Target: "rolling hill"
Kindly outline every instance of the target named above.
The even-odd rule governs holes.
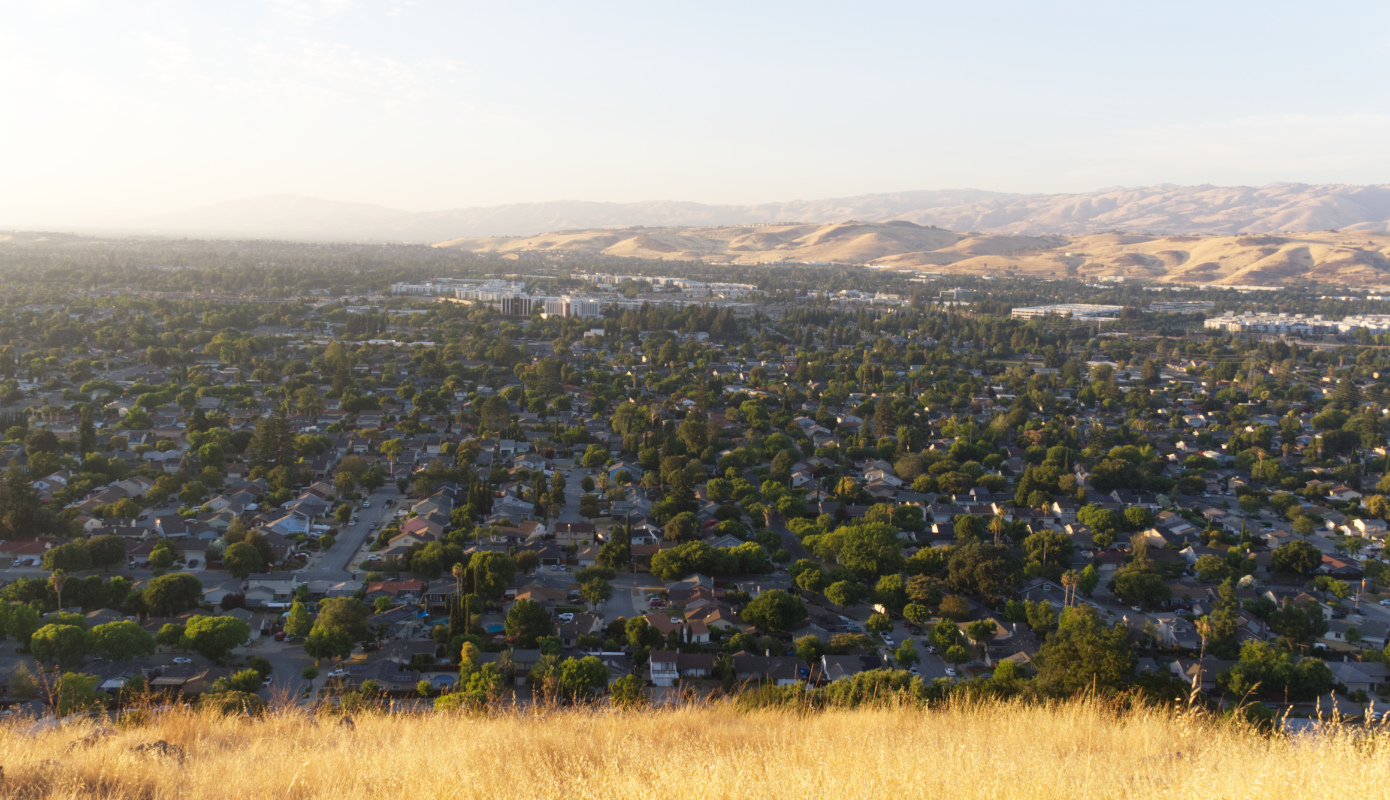
[[[462,237],[533,236],[545,231],[646,227],[730,226],[763,223],[817,223],[906,221],[941,228],[1027,236],[1054,234],[1078,235],[1118,230],[1157,234],[1212,235],[1256,234],[1334,229],[1384,231],[1390,228],[1390,186],[1273,184],[1261,187],[1233,187],[1160,185],[1142,188],[1115,188],[1077,194],[1013,194],[969,189],[871,194],[844,198],[741,205],[715,205],[670,201],[623,203],[561,201],[416,212],[359,203],[345,203],[295,195],[279,195],[226,202],[106,228],[170,235],[346,241],[434,242]]]
[[[828,262],[875,265],[933,272],[1095,277],[1118,276],[1159,282],[1234,285],[1280,285],[1305,281],[1350,286],[1390,286],[1390,234],[1340,231],[1277,235],[1164,235],[1125,233],[1031,236],[1014,234],[964,233],[899,220],[887,222],[851,222],[822,225],[807,224],[601,229],[556,232],[529,237],[462,238],[441,242],[436,245],[492,254],[542,253],[757,264],[775,262]]]

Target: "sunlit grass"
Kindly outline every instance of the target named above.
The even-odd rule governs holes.
[[[802,715],[784,711],[741,712],[721,704],[627,713],[606,710],[512,711],[482,717],[435,714],[358,714],[350,727],[293,707],[257,718],[212,716],[182,709],[156,715],[143,725],[83,720],[40,731],[21,720],[0,729],[1,795],[9,797],[287,798],[641,798],[992,798],[1249,798],[1322,796],[1330,790],[1349,797],[1377,797],[1390,785],[1390,736],[1357,728],[1297,741],[1178,712],[1142,710],[1118,714],[1101,702],[1076,702],[1049,706],[1008,703],[903,709],[836,710]],[[182,758],[136,747],[161,740],[182,749]]]

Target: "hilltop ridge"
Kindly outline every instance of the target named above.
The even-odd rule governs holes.
[[[1257,187],[1183,186],[1115,187],[1080,193],[1024,194],[971,189],[889,192],[834,198],[746,204],[712,204],[666,200],[621,203],[563,200],[414,212],[364,203],[350,203],[286,194],[236,200],[108,225],[104,228],[168,235],[348,241],[433,242],[466,237],[531,236],[547,231],[608,228],[717,226],[799,222],[819,224],[900,220],[952,230],[1030,236],[1054,234],[1080,235],[1118,229],[1159,234],[1228,235],[1335,229],[1384,231],[1390,228],[1390,185],[1280,184]]]
[[[1110,232],[1086,235],[1028,235],[954,231],[902,221],[850,222],[823,225],[804,224],[662,228],[596,229],[547,233],[536,236],[449,240],[435,245],[493,254],[539,253],[715,261],[745,264],[775,262],[832,262],[969,274],[1013,273],[1034,276],[1122,277],[1167,283],[1238,285],[1277,285],[1309,281],[1352,286],[1390,285],[1390,234],[1336,231],[1280,235],[1186,236]]]

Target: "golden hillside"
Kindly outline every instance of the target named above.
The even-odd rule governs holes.
[[[955,232],[902,221],[880,223],[792,224],[737,226],[608,229],[556,232],[529,237],[456,239],[436,244],[475,252],[507,254],[539,252],[754,264],[773,262],[827,262],[882,265],[928,271],[988,274],[1006,272],[1042,276],[1121,276],[1160,282],[1235,285],[1276,285],[1303,281],[1350,286],[1390,286],[1390,233],[1330,231],[1273,235],[1188,236],[1112,233],[1071,236],[1028,236]]]
[[[1147,710],[1120,713],[1102,703],[989,703],[815,712],[738,712],[726,704],[636,712],[532,710],[474,715],[421,712],[355,715],[352,727],[296,709],[272,712],[263,717],[215,716],[175,708],[143,724],[105,724],[75,719],[44,727],[17,720],[0,729],[3,796],[31,798],[286,798],[535,798],[539,799],[832,798],[843,800],[932,797],[973,798],[1295,798],[1324,796],[1330,787],[1346,797],[1380,797],[1390,779],[1386,734],[1357,727],[1337,728],[1304,741],[1265,735],[1206,717]]]

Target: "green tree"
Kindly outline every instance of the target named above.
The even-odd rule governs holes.
[[[1275,571],[1287,574],[1295,574],[1306,575],[1313,573],[1322,563],[1322,555],[1314,546],[1304,541],[1294,540],[1277,547],[1271,554],[1271,566]]]
[[[1250,641],[1243,646],[1237,663],[1217,676],[1217,682],[1228,697],[1244,699],[1253,696],[1278,701],[1300,702],[1313,700],[1329,691],[1333,683],[1333,675],[1325,662],[1315,658],[1296,658],[1266,642]]]
[[[651,624],[646,618],[638,616],[628,619],[625,624],[625,633],[629,644],[635,648],[652,648],[658,646],[661,641],[661,632]]]
[[[829,601],[837,606],[848,607],[861,602],[867,594],[864,586],[856,581],[841,580],[833,583],[825,589],[824,594]]]
[[[1020,572],[1018,563],[1006,545],[997,546],[976,541],[955,548],[948,561],[947,585],[954,591],[964,594],[975,594],[990,598],[1005,597],[1017,583]]]
[[[909,668],[916,665],[920,660],[920,656],[915,646],[913,639],[909,638],[904,640],[895,652],[895,658],[899,665],[905,668]]]
[[[297,600],[292,603],[284,628],[286,635],[297,638],[306,636],[312,631],[313,621],[304,603]]]
[[[263,678],[259,672],[253,669],[246,669],[233,674],[227,681],[227,688],[233,691],[243,692],[249,694],[255,694],[260,690]]]
[[[931,616],[930,609],[924,605],[915,603],[911,603],[904,606],[903,613],[904,617],[915,624],[922,625],[926,624],[929,620]]]
[[[1207,583],[1217,583],[1228,577],[1230,570],[1224,558],[1209,554],[1199,557],[1194,566],[1197,575],[1200,580]]]
[[[871,615],[865,623],[864,627],[869,633],[883,634],[891,631],[893,626],[892,620],[884,614],[875,613]]]
[[[249,625],[241,620],[234,617],[197,616],[189,620],[185,627],[185,635],[194,651],[216,663],[225,663],[232,650],[239,646],[249,638],[251,633]]]
[[[347,634],[351,642],[365,641],[370,635],[366,621],[371,611],[362,603],[354,598],[343,597],[326,599],[320,603],[318,615],[313,629],[322,629],[340,630]]]
[[[958,543],[976,542],[982,539],[985,533],[985,526],[982,520],[977,515],[965,514],[956,517],[953,526],[955,538]]]
[[[75,625],[62,625],[48,624],[34,632],[30,640],[29,649],[39,663],[53,662],[64,668],[71,668],[80,665],[87,654],[89,645],[89,634],[87,630]]]
[[[53,701],[55,712],[60,718],[78,713],[99,709],[105,706],[109,696],[97,689],[101,682],[101,677],[82,673],[64,672],[55,680],[53,688]]]
[[[1329,625],[1320,605],[1312,600],[1299,603],[1285,601],[1269,617],[1270,628],[1291,648],[1296,644],[1310,645],[1328,630]]]
[[[629,674],[615,680],[611,686],[611,700],[613,705],[618,708],[628,710],[638,708],[646,704],[646,699],[643,694],[643,682],[636,674]]]
[[[505,631],[508,637],[512,639],[516,646],[524,648],[535,648],[537,638],[550,634],[554,628],[550,613],[537,601],[526,599],[516,600],[505,619]]]
[[[104,535],[93,537],[87,541],[87,550],[93,566],[105,569],[123,564],[126,559],[126,547],[122,538],[115,535]]]
[[[43,569],[73,572],[91,569],[93,565],[91,557],[85,542],[69,542],[52,547],[42,555],[41,565]]]
[[[240,542],[229,545],[226,549],[223,556],[223,563],[228,572],[235,578],[244,579],[249,575],[263,571],[265,567],[265,563],[259,550],[252,545],[245,542]]]
[[[253,465],[269,468],[280,467],[292,468],[297,457],[293,433],[284,414],[278,408],[269,415],[261,419],[246,449],[247,455]]]
[[[203,588],[201,582],[193,575],[186,573],[178,573],[151,578],[141,597],[146,608],[152,616],[173,616],[196,607],[201,599]]]
[[[1081,572],[1077,586],[1082,593],[1088,596],[1096,589],[1100,581],[1100,576],[1094,565],[1088,564]]]
[[[596,695],[608,687],[609,667],[595,656],[587,656],[581,659],[567,659],[561,664],[559,681],[561,691],[565,697],[576,700]]]
[[[774,633],[783,633],[791,629],[808,617],[808,612],[804,604],[799,598],[784,591],[776,589],[765,591],[750,602],[741,613],[742,619],[762,631]]]
[[[1070,563],[1071,558],[1074,547],[1069,536],[1059,531],[1048,529],[1044,529],[1027,537],[1023,543],[1023,548],[1029,559],[1044,564],[1059,564],[1064,566]]]
[[[987,647],[988,640],[994,637],[997,632],[997,626],[993,620],[976,620],[967,624],[965,628],[965,634],[967,638],[978,646],[983,654]]]
[[[599,604],[611,599],[613,592],[611,584],[606,580],[595,577],[580,584],[580,597],[594,610]]]
[[[1057,631],[1049,636],[1035,659],[1038,667],[1037,686],[1041,693],[1056,697],[1067,697],[1089,689],[1105,692],[1118,690],[1132,674],[1135,662],[1124,627],[1119,624],[1106,629],[1092,608],[1083,605],[1069,608],[1064,611]]]
[[[1127,565],[1116,572],[1111,585],[1112,591],[1126,603],[1146,607],[1153,607],[1171,598],[1171,590],[1162,576],[1155,572],[1143,549],[1138,549],[1132,561]]]
[[[474,580],[475,593],[489,599],[499,598],[514,579],[517,570],[515,562],[504,553],[487,551],[473,555],[465,573]]]
[[[39,612],[30,605],[21,603],[14,603],[9,605],[5,629],[6,633],[17,642],[20,649],[27,650],[30,646],[32,636],[41,626],[41,618]]]
[[[837,560],[846,568],[854,572],[862,579],[868,581],[876,580],[879,576],[897,572],[903,565],[901,543],[893,526],[883,523],[867,523],[846,528]]]
[[[164,543],[161,543],[153,548],[148,558],[149,563],[152,568],[161,572],[167,570],[172,567],[175,559],[175,555],[171,547]]]
[[[1052,630],[1056,623],[1057,618],[1055,610],[1049,602],[1043,600],[1035,602],[1025,601],[1026,619],[1031,629],[1038,635],[1045,635]]]
[[[1141,530],[1150,527],[1154,524],[1155,518],[1152,512],[1148,509],[1142,507],[1134,506],[1125,509],[1123,515],[1125,526],[1131,530]]]
[[[337,628],[322,627],[316,624],[304,642],[304,649],[307,654],[317,659],[338,658],[344,658],[351,654],[355,642],[347,631]]]
[[[824,646],[819,637],[812,635],[797,638],[794,644],[796,656],[802,661],[808,664],[815,664],[826,651]]]
[[[113,661],[127,661],[137,657],[147,657],[153,655],[156,649],[154,637],[133,621],[123,620],[94,626],[90,632],[90,645],[93,655]]]
[[[155,635],[155,642],[157,646],[170,647],[177,647],[184,643],[185,629],[184,625],[177,623],[165,623]]]

